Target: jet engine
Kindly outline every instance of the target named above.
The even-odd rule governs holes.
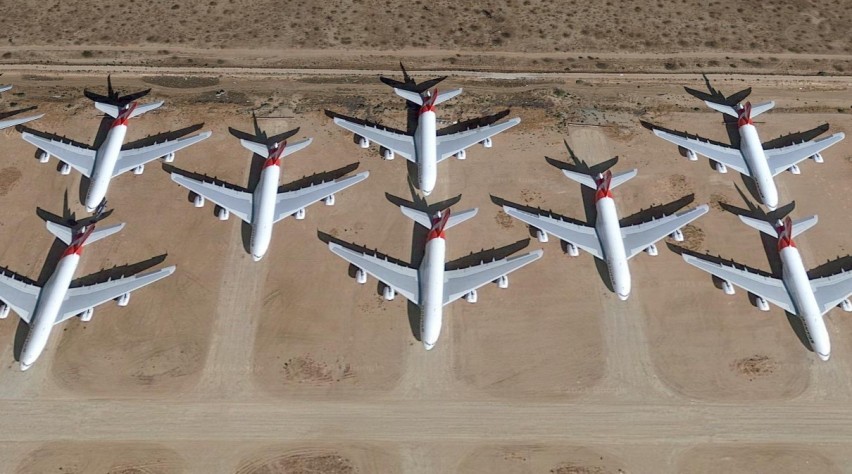
[[[692,150],[687,149],[686,152],[686,158],[690,161],[697,161],[698,159],[697,154]]]
[[[369,148],[370,144],[370,141],[365,137],[358,136],[356,135],[360,147],[363,149]]]
[[[118,306],[123,307],[127,306],[129,304],[130,298],[130,293],[125,293],[118,297],[116,301]]]
[[[671,238],[678,242],[683,242],[684,240],[684,236],[681,230],[677,229],[671,234],[670,235]]]
[[[797,165],[793,165],[788,168],[788,170],[794,175],[798,175],[801,173],[800,169]]]
[[[323,200],[326,206],[333,206],[335,203],[335,196],[336,195],[332,194],[328,196]]]
[[[847,312],[852,312],[852,301],[851,303],[849,299],[845,299],[841,301],[840,305],[843,310]]]
[[[203,207],[205,204],[205,199],[202,195],[195,194],[193,200],[194,207],[199,208]]]
[[[0,319],[6,319],[8,316],[10,312],[10,307],[6,304],[0,304]]]
[[[489,137],[490,138],[486,138],[480,142],[484,148],[491,148],[493,144],[492,141],[493,140]]]
[[[305,208],[300,208],[295,214],[295,219],[297,220],[301,220],[305,219],[306,213],[306,212]]]
[[[548,242],[549,238],[547,233],[540,229],[537,229],[536,234],[537,238],[539,242],[544,243]]]
[[[164,162],[169,163],[173,162],[175,158],[175,154],[174,151],[163,156],[162,158]]]
[[[394,160],[395,156],[394,151],[387,148],[383,148],[382,151],[382,158],[387,161]]]
[[[83,322],[87,322],[91,320],[93,315],[94,309],[95,308],[89,308],[80,314],[80,317]]]
[[[818,163],[822,163],[825,161],[820,153],[817,153],[811,156],[814,162]]]
[[[456,158],[459,160],[465,160],[466,158],[466,152],[465,150],[461,150],[456,153]]]
[[[645,250],[648,255],[653,256],[657,256],[658,254],[658,250],[655,244],[652,244],[645,249]]]
[[[727,167],[723,163],[717,162],[716,161],[715,166],[716,171],[720,173],[721,174],[723,174],[727,173]]]
[[[48,152],[44,150],[40,150],[38,154],[38,158],[40,163],[48,163],[51,156]]]
[[[477,290],[472,290],[466,294],[464,298],[469,303],[473,304],[477,302],[478,300]]]
[[[769,311],[770,309],[769,303],[763,298],[759,296],[756,296],[756,304],[759,310],[764,311]]]
[[[228,209],[221,207],[220,206],[217,212],[217,216],[220,221],[225,221],[229,219],[230,213]]]
[[[360,284],[365,284],[367,281],[367,276],[366,272],[362,269],[358,268],[356,271],[355,278],[356,276],[356,282]]]
[[[499,288],[504,289],[508,288],[509,284],[508,276],[507,275],[503,275],[498,279],[497,283]]]
[[[734,287],[729,281],[725,280],[722,284],[722,288],[726,295],[734,295],[735,293],[735,289]]]
[[[579,256],[579,248],[575,245],[571,243],[567,243],[567,251],[568,255],[572,257],[576,257]]]
[[[394,289],[389,286],[384,286],[383,291],[383,296],[386,301],[390,301],[394,300],[396,293]]]
[[[60,167],[60,174],[65,175],[66,175],[70,174],[71,168],[67,163],[62,163]]]
[[[145,165],[144,164],[138,166],[133,169],[133,174],[135,175],[139,175],[143,174]]]

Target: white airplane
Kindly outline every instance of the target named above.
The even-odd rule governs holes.
[[[0,130],[32,121],[41,118],[45,114],[39,114],[39,115],[17,118],[6,120],[0,120]],[[0,86],[0,93],[5,92],[13,88],[11,85],[7,85],[3,86]]]
[[[266,158],[259,181],[253,193],[234,190],[221,185],[192,179],[174,172],[170,175],[173,181],[190,190],[195,195],[194,200],[195,207],[203,207],[206,198],[218,205],[218,216],[220,220],[227,220],[231,212],[250,225],[252,229],[250,245],[250,250],[254,261],[259,261],[267,252],[271,238],[273,224],[292,215],[298,220],[305,219],[307,205],[323,200],[328,207],[335,204],[335,194],[369,177],[369,171],[335,181],[330,181],[305,187],[297,190],[278,193],[281,158],[307,147],[313,140],[309,138],[289,145],[285,142],[268,147],[262,144],[242,139],[241,144],[250,151]]]
[[[56,156],[62,163],[60,171],[63,175],[69,174],[72,167],[88,178],[91,178],[84,204],[88,212],[93,212],[106,195],[109,184],[112,178],[131,170],[138,175],[143,173],[145,164],[161,157],[167,162],[173,161],[175,152],[208,138],[213,133],[208,131],[189,137],[181,138],[134,149],[126,150],[121,149],[127,131],[129,119],[160,107],[163,101],[139,106],[134,101],[122,107],[99,102],[94,103],[97,108],[115,119],[104,141],[98,150],[76,146],[72,144],[41,137],[28,132],[22,133],[22,138],[40,149],[39,158],[40,163],[47,163],[51,155]]]
[[[484,126],[447,135],[436,135],[436,105],[459,95],[463,91],[459,89],[439,93],[437,89],[422,96],[418,93],[394,88],[395,93],[409,101],[421,105],[418,117],[418,125],[413,136],[392,132],[376,127],[357,124],[338,117],[334,119],[334,123],[345,129],[355,133],[359,140],[361,148],[368,148],[372,140],[382,146],[382,157],[387,160],[393,160],[396,152],[418,166],[419,189],[427,196],[433,191],[437,178],[437,164],[454,154],[460,160],[466,159],[466,149],[478,143],[489,149],[492,145],[491,137],[520,123],[520,118],[514,118],[502,123]]]
[[[32,365],[44,350],[53,327],[75,316],[79,316],[83,322],[91,320],[95,306],[115,299],[120,307],[126,306],[129,302],[131,292],[171,275],[176,270],[173,266],[142,275],[135,275],[88,286],[70,287],[83,250],[84,246],[120,231],[125,224],[119,224],[95,231],[94,223],[75,233],[71,228],[48,221],[47,229],[68,246],[62,255],[54,272],[42,288],[0,273],[0,299],[3,303],[0,307],[0,319],[5,319],[12,308],[30,327],[20,355],[20,367],[23,372]]]
[[[595,227],[574,224],[553,217],[529,213],[507,205],[503,208],[507,214],[524,222],[537,229],[538,239],[542,242],[548,242],[548,234],[552,234],[567,243],[569,256],[578,256],[580,247],[606,263],[613,288],[620,299],[625,301],[629,296],[631,289],[631,276],[629,271],[628,260],[644,250],[651,256],[656,256],[658,252],[655,243],[669,235],[677,241],[683,241],[684,237],[680,229],[709,211],[709,206],[703,205],[690,210],[628,227],[620,227],[619,220],[611,189],[629,180],[637,174],[637,169],[613,175],[609,169],[595,178],[584,174],[563,170],[567,177],[584,185],[596,190],[595,202],[597,213]]]
[[[477,213],[477,209],[471,209],[451,216],[449,209],[431,216],[424,212],[400,206],[403,213],[419,224],[429,229],[423,258],[419,269],[392,263],[386,259],[354,251],[333,242],[328,243],[330,250],[357,267],[356,281],[361,284],[367,283],[367,273],[380,280],[385,286],[382,294],[387,301],[393,300],[397,292],[421,308],[421,339],[426,350],[431,350],[439,338],[442,322],[442,307],[462,297],[470,303],[477,303],[477,289],[493,281],[501,288],[508,288],[508,274],[540,258],[544,251],[538,250],[526,254],[455,270],[445,270],[446,230],[472,217]]]
[[[685,261],[723,280],[722,286],[725,293],[731,295],[735,293],[735,285],[755,295],[758,308],[763,311],[770,311],[768,302],[772,302],[786,311],[799,317],[812,348],[823,362],[830,358],[830,342],[823,316],[838,304],[847,312],[852,311],[852,304],[848,299],[852,291],[852,272],[845,272],[813,280],[809,280],[799,252],[792,238],[817,224],[817,215],[793,222],[788,216],[783,223],[779,220],[775,228],[765,221],[739,216],[744,223],[766,234],[778,238],[778,250],[782,264],[782,275],[780,279],[759,275],[735,267],[711,262],[686,254],[682,255]]]
[[[842,140],[846,136],[842,132],[817,140],[799,143],[783,147],[765,150],[763,148],[752,118],[773,108],[775,104],[771,101],[753,106],[747,101],[744,106],[737,105],[736,107],[705,101],[708,106],[727,115],[736,117],[740,139],[740,149],[710,143],[702,139],[682,137],[659,129],[653,129],[656,135],[687,150],[687,158],[691,161],[697,161],[696,153],[707,157],[715,162],[716,170],[720,173],[726,173],[729,167],[744,175],[751,177],[755,184],[762,203],[772,210],[776,209],[779,200],[777,189],[773,177],[788,169],[792,174],[800,174],[798,163],[810,157],[817,163],[823,163],[821,151]]]

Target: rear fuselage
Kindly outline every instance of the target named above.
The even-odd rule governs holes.
[[[424,256],[419,269],[420,300],[421,318],[421,340],[427,350],[432,349],[439,338],[442,325],[442,319],[446,242],[443,237],[436,237],[427,241]]]
[[[251,223],[252,229],[251,235],[250,250],[254,261],[260,260],[268,250],[274,222],[274,211],[276,206],[278,185],[281,170],[280,165],[272,160],[267,160],[261,173],[261,177],[253,195]]]
[[[627,300],[631,290],[631,278],[615,203],[612,197],[602,197],[596,201],[597,215],[595,229],[603,251],[603,258],[607,266],[611,283],[615,292],[621,300]]]
[[[740,142],[740,151],[751,175],[763,204],[774,210],[778,204],[778,193],[759,137],[756,128],[750,123],[739,126]]]
[[[418,169],[419,187],[424,195],[429,195],[435,188],[437,177],[437,150],[436,117],[434,110],[427,110],[421,112],[418,117],[418,126],[414,135],[416,159]]]
[[[800,318],[812,348],[823,361],[828,360],[830,356],[830,339],[819,306],[815,297],[798,249],[793,244],[780,249],[779,253],[782,263],[782,279],[795,306],[796,314]]]
[[[115,124],[110,129],[105,140],[97,151],[87,193],[84,204],[88,212],[93,212],[105,197],[114,172],[115,168],[127,131],[127,125],[123,124]]]

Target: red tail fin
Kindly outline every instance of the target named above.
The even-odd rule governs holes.
[[[444,230],[447,223],[451,214],[449,207],[438,216],[432,219],[432,228],[429,233],[427,237],[427,241],[437,238],[445,238]]]
[[[610,189],[612,175],[611,170],[608,170],[598,176],[595,180],[597,187],[596,195],[595,197],[596,201],[606,197],[613,198]]]
[[[787,247],[796,247],[792,237],[792,233],[793,227],[791,218],[787,216],[784,221],[782,225],[777,228],[778,234],[778,248],[779,252],[783,249]]]
[[[278,144],[276,148],[269,150],[268,156],[264,163],[263,169],[270,166],[281,166],[281,156],[282,156],[287,144],[286,140]]]
[[[422,114],[429,111],[434,112],[435,110],[435,103],[438,96],[438,90],[439,89],[435,88],[432,93],[423,104],[420,110],[420,114]]]
[[[77,234],[72,241],[68,248],[63,252],[62,257],[74,254],[80,255],[82,253],[82,249],[86,241],[95,229],[95,225],[91,224],[86,228],[85,232]]]
[[[121,125],[127,126],[130,116],[133,112],[137,106],[137,102],[134,101],[126,106],[118,115],[115,120],[112,126],[115,127]]]
[[[753,122],[751,118],[751,109],[752,107],[750,102],[746,102],[742,108],[739,113],[738,123],[738,127],[741,127],[745,125],[753,125]]]

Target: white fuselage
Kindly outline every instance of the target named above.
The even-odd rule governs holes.
[[[270,243],[274,219],[274,211],[276,206],[278,185],[281,169],[279,165],[274,164],[263,167],[260,180],[253,194],[251,225],[252,229],[251,234],[250,250],[254,261],[259,261],[266,253]]]
[[[21,370],[27,370],[36,360],[44,350],[55,322],[60,315],[60,310],[80,259],[80,255],[73,253],[62,258],[59,262],[55,271],[48,280],[41,291],[34,311],[30,319],[28,335],[24,343],[20,357]]]
[[[434,190],[437,178],[437,146],[436,123],[436,115],[434,111],[426,111],[421,113],[418,118],[418,126],[414,135],[416,159],[418,167],[419,187],[423,194],[428,196]]]
[[[127,131],[127,125],[116,125],[111,127],[104,142],[97,151],[87,193],[84,204],[88,212],[93,212],[105,197],[109,184],[113,176],[114,171]]]
[[[741,153],[748,168],[752,178],[755,183],[757,190],[764,205],[773,210],[778,206],[778,192],[756,129],[753,124],[746,124],[739,127]]]
[[[795,306],[796,313],[802,322],[812,348],[823,361],[828,360],[830,356],[830,339],[819,306],[815,297],[798,249],[793,246],[788,246],[781,249],[779,253],[782,263],[782,279]]]
[[[608,269],[610,280],[614,290],[621,300],[627,300],[631,290],[631,278],[615,203],[611,197],[604,197],[596,201],[597,215],[595,229],[603,251],[603,257]]]
[[[443,237],[436,237],[428,241],[425,247],[425,253],[419,269],[420,300],[421,318],[421,340],[427,350],[432,350],[439,337],[442,325],[442,319],[446,242]]]

